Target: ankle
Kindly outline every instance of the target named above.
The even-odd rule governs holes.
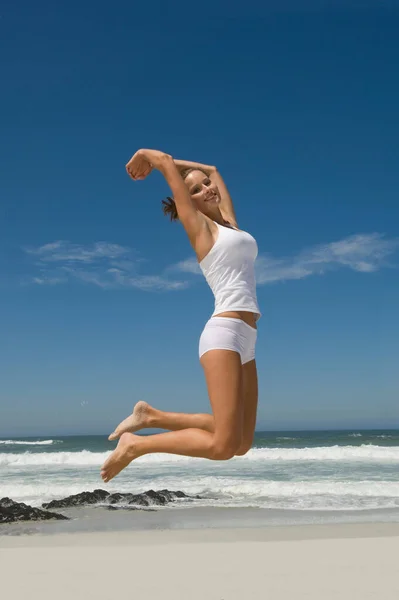
[[[126,432],[122,434],[120,439],[124,447],[126,454],[132,459],[137,457],[140,453],[142,440],[140,436]]]
[[[158,428],[159,426],[158,412],[155,408],[154,410],[152,407],[150,412],[149,410],[146,416],[146,427],[149,428]]]

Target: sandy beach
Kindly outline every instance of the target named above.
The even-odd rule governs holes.
[[[44,600],[56,597],[60,600],[94,597],[99,600],[107,600],[121,595],[143,599],[150,598],[206,600],[246,600],[264,598],[279,600],[303,599],[312,600],[360,600],[372,599],[397,600],[399,593],[398,565],[399,523],[326,525],[230,529],[172,530],[17,536],[1,536],[0,541],[0,555],[2,594],[15,600]]]

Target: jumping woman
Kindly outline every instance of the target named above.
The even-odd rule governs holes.
[[[154,150],[143,149],[136,152],[126,166],[129,176],[134,180],[145,179],[154,168],[161,172],[169,186],[173,197],[163,202],[164,214],[169,214],[172,220],[180,220],[194,250],[201,269],[215,297],[215,310],[206,324],[199,341],[199,358],[205,374],[212,414],[191,414],[163,412],[142,401],[137,403],[132,414],[121,423],[109,437],[110,441],[119,438],[117,447],[101,468],[102,480],[108,482],[136,458],[151,453],[166,453],[217,460],[225,460],[246,454],[252,445],[256,421],[258,393],[255,347],[257,336],[256,322],[260,316],[256,293],[254,265],[258,250],[255,239],[248,233],[239,229],[230,195],[221,176],[215,167],[174,159],[168,154]],[[132,433],[144,428],[162,428],[168,432],[145,436],[137,436]]]

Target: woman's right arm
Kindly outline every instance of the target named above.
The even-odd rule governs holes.
[[[197,169],[201,170],[209,176],[217,170],[215,166],[207,165],[191,161],[182,160],[178,159],[173,159],[180,172],[186,169]]]
[[[194,246],[200,232],[203,231],[205,220],[193,204],[189,192],[171,155],[159,151],[142,149],[138,151],[126,165],[127,173],[135,180],[144,178],[151,172],[152,168],[159,170],[165,178],[171,190],[178,214],[180,220],[184,227],[192,245]]]
[[[219,189],[221,197],[220,210],[224,219],[235,227],[238,227],[236,215],[232,199],[224,180],[216,166],[207,165],[190,161],[180,160],[174,160],[180,172],[186,169],[201,169]]]

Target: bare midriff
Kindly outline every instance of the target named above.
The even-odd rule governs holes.
[[[247,324],[253,328],[257,330],[256,321],[256,317],[255,313],[244,311],[227,311],[213,316],[221,317],[225,317],[234,318],[242,320]]]

